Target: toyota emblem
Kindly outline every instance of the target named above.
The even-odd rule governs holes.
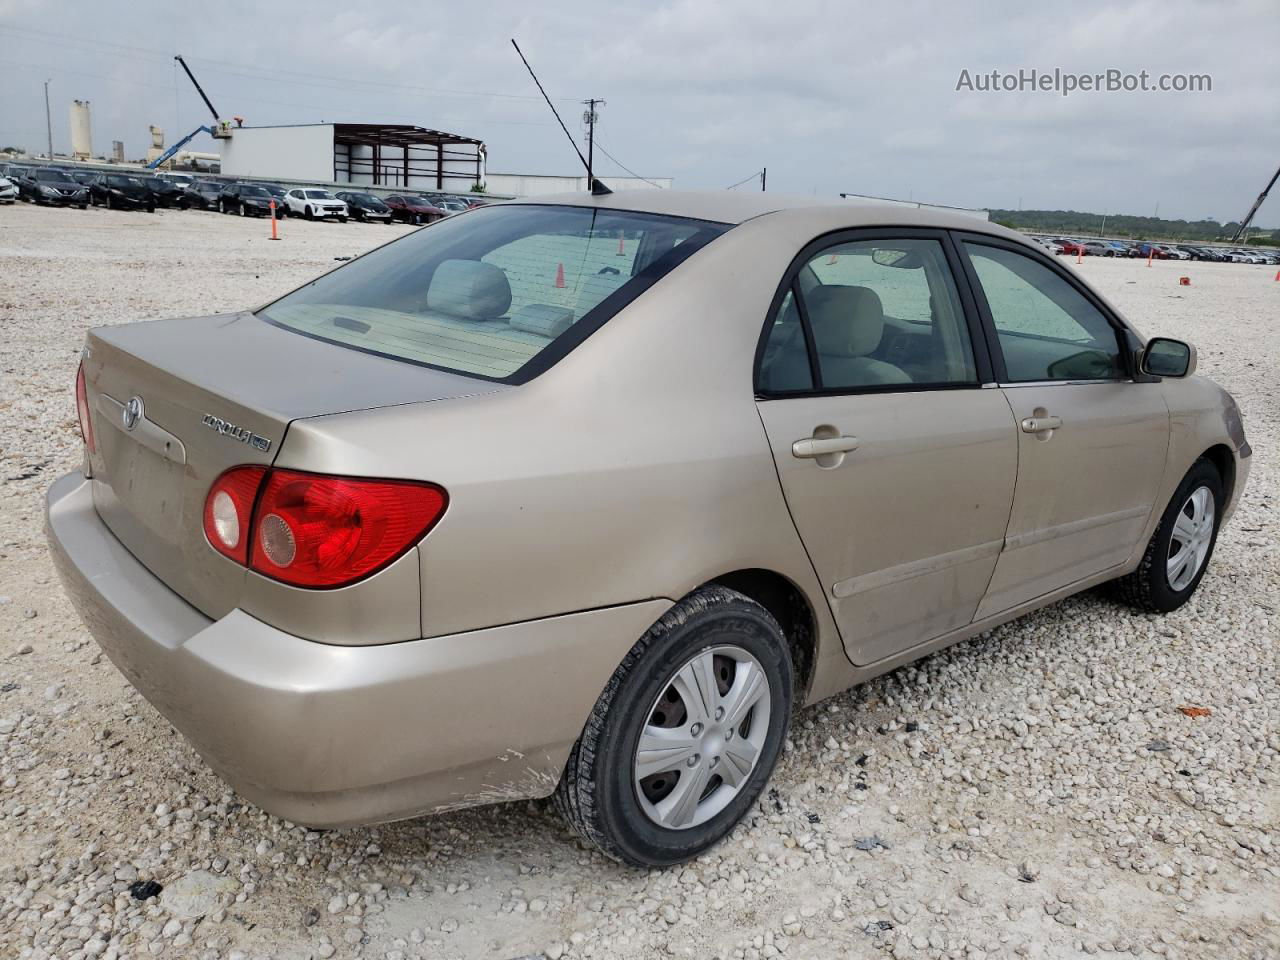
[[[126,431],[132,431],[143,417],[143,403],[140,397],[132,396],[123,408],[122,415],[122,419],[123,425]]]

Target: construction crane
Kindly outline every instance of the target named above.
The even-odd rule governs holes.
[[[1253,218],[1267,197],[1270,190],[1280,176],[1280,168],[1275,173],[1267,185],[1256,199],[1253,205],[1234,235],[1231,242],[1236,244],[1242,235],[1247,229]]]
[[[213,125],[201,125],[179,140],[153,161],[146,165],[148,169],[156,169],[165,163],[193,138],[203,132],[217,138],[228,138],[230,134],[229,124],[222,120],[182,56],[177,54],[174,59],[180,64],[213,117]]]

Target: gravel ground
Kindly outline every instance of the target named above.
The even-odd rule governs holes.
[[[50,210],[0,207],[0,365],[5,383],[0,408],[0,957],[475,957],[916,958],[1076,957],[1082,954],[1212,958],[1280,956],[1280,694],[1277,690],[1277,606],[1280,602],[1280,429],[1280,286],[1262,266],[1088,260],[1079,268],[1147,331],[1188,338],[1200,346],[1200,369],[1235,392],[1257,455],[1245,498],[1194,601],[1165,619],[1133,614],[1092,593],[1049,608],[800,713],[772,788],[753,816],[716,850],[681,870],[638,873],[585,850],[544,802],[499,806],[372,829],[314,833],[266,815],[232,795],[99,653],[59,589],[41,536],[43,490],[80,459],[71,386],[85,327],[137,319],[231,310],[257,304],[406,228],[285,221],[281,243],[267,241],[267,224],[202,213]],[[1209,716],[1187,716],[1181,706],[1208,707]]]

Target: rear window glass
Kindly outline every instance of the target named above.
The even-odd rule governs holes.
[[[494,206],[441,221],[367,254],[264,308],[258,316],[279,326],[345,346],[434,367],[506,382],[524,382],[701,246],[727,229],[726,225],[666,216],[565,206],[521,204]]]

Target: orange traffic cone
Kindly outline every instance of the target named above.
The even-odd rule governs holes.
[[[1152,264],[1152,262],[1154,255],[1154,247],[1150,247],[1148,256],[1147,267],[1150,268]]]
[[[276,212],[276,203],[274,199],[269,202],[269,215],[271,222],[271,233],[270,240],[279,240]]]
[[[1083,261],[1084,249],[1082,245],[1077,245],[1077,264],[1082,264]]]
[[[1184,276],[1179,277],[1179,285],[1186,286],[1191,286],[1191,281],[1190,277]]]
[[[1274,281],[1276,282],[1280,282],[1280,270],[1278,270],[1275,276]]]
[[[554,286],[557,288],[566,288],[563,263],[558,263],[557,270]]]
[[[624,231],[620,230],[618,240],[618,247],[616,255],[620,257],[625,256],[625,235]]]

